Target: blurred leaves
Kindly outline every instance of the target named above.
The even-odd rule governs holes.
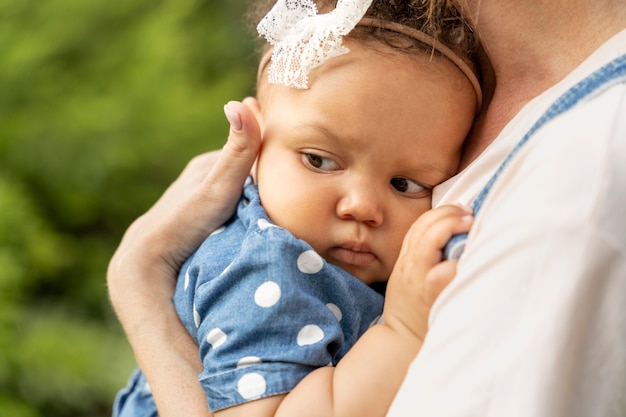
[[[194,154],[221,147],[228,131],[221,107],[229,100],[251,95],[256,63],[251,36],[243,25],[244,0],[130,0],[122,2],[56,0],[40,1],[0,1],[0,416],[23,417],[108,416],[115,391],[123,386],[133,365],[132,355],[107,300],[105,282],[106,265],[128,223],[148,208]]]

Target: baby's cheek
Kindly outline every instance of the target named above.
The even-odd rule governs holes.
[[[388,247],[387,251],[392,262],[394,264],[399,256],[405,237],[411,227],[419,217],[419,216],[429,209],[428,208],[420,209],[412,212],[411,214],[403,217],[398,216],[398,220],[391,228],[391,232],[388,241]],[[427,206],[431,206],[429,202]],[[417,211],[418,215],[414,215]]]
[[[405,233],[405,229],[403,229],[395,233],[387,239],[386,246],[385,244],[386,257],[388,260],[389,268],[392,269],[399,256],[402,245],[404,238]]]

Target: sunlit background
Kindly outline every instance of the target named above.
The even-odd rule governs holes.
[[[109,416],[115,392],[124,385],[135,362],[108,301],[105,284],[106,265],[129,222],[147,209],[194,154],[222,146],[228,128],[221,109],[226,102],[252,93],[256,62],[251,34],[242,18],[248,0],[128,0],[117,2],[98,0],[0,0],[0,417],[44,417]]]

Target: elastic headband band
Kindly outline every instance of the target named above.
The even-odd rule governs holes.
[[[364,17],[356,26],[363,26],[379,28],[399,33],[414,39],[426,45],[431,47],[452,62],[465,76],[473,87],[476,96],[477,112],[479,111],[482,105],[482,90],[476,74],[468,64],[452,50],[439,42],[434,38],[414,28],[400,24],[396,22],[387,21],[368,17]]]

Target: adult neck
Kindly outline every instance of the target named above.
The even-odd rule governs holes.
[[[622,0],[504,0],[491,1],[468,0],[471,18],[484,48],[483,71],[485,86],[485,105],[467,144],[462,165],[466,166],[478,156],[526,103],[564,78],[604,42],[626,27],[626,2]]]

